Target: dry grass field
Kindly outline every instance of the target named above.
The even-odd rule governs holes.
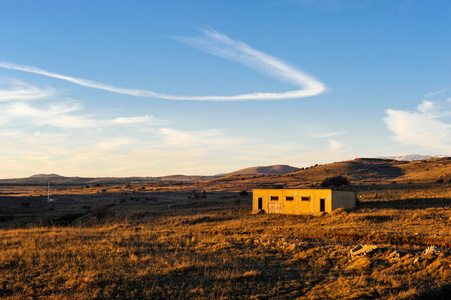
[[[88,187],[57,187],[52,192],[55,203],[46,203],[46,187],[3,187],[0,199],[0,258],[0,298],[5,299],[279,299],[441,299],[448,299],[451,291],[451,234],[451,184],[390,184],[353,186],[360,200],[359,208],[353,211],[339,211],[319,216],[251,215],[251,195],[238,197],[239,185],[232,189],[223,189],[218,185],[140,185]],[[350,250],[360,244],[376,245],[377,249],[372,254],[350,257]],[[438,253],[422,254],[431,245],[438,247]]]

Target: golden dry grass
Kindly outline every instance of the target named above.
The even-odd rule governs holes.
[[[360,209],[350,212],[341,210],[321,216],[250,215],[249,197],[243,199],[241,206],[233,206],[232,199],[221,200],[210,196],[197,208],[180,204],[176,207],[146,205],[133,201],[134,206],[124,207],[116,212],[100,222],[84,223],[89,225],[70,227],[50,227],[36,226],[32,228],[0,230],[0,298],[6,299],[293,299],[400,299],[438,296],[451,284],[451,259],[447,254],[451,247],[450,224],[451,208],[440,203],[447,200],[450,192],[447,185],[411,186],[402,187],[389,185],[359,192],[362,204]],[[377,244],[380,250],[371,256],[350,258],[349,252],[352,247],[362,243]],[[430,245],[437,245],[444,253],[437,256],[420,254]],[[396,258],[392,254],[396,249],[402,257]]]

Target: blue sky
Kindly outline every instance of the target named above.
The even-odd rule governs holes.
[[[67,176],[156,176],[174,174],[215,174],[258,165],[287,164],[300,167],[364,157],[412,154],[451,154],[451,2],[443,0],[432,1],[380,0],[174,1],[16,1],[0,0],[0,159],[0,177],[20,177],[40,173],[56,173]]]

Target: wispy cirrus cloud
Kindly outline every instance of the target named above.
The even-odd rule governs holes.
[[[71,82],[79,85],[126,95],[151,98],[157,98],[171,100],[223,101],[256,100],[271,100],[292,99],[313,96],[317,95],[325,91],[325,85],[313,77],[278,59],[265,53],[261,52],[238,40],[234,40],[223,34],[210,29],[208,30],[202,30],[202,35],[198,37],[173,37],[174,39],[216,56],[238,62],[269,75],[279,80],[293,84],[299,87],[299,89],[279,93],[259,92],[229,96],[198,96],[176,95],[167,94],[146,90],[122,88],[106,84],[85,79],[68,76],[52,72],[31,66],[22,65],[8,62],[0,62],[0,67],[3,68],[37,74]]]
[[[343,147],[343,145],[339,142],[335,140],[330,140],[329,143],[329,150],[332,151],[337,151]]]
[[[265,53],[261,52],[238,40],[234,40],[223,34],[214,30],[210,29],[208,30],[202,30],[203,35],[196,37],[173,37],[174,39],[216,56],[241,63],[249,67],[270,75],[278,80],[290,83],[301,87],[301,89],[279,93],[261,93],[245,94],[226,97],[222,96],[214,97],[210,100],[258,100],[281,99],[288,99],[299,98],[317,95],[321,93],[325,90],[325,85],[313,77],[278,59]]]
[[[125,117],[119,117],[112,120],[111,123],[119,125],[126,125],[145,124],[151,124],[155,123],[155,119],[153,116],[145,115],[145,116]]]
[[[159,132],[168,145],[186,148],[189,147],[203,147],[207,146],[217,148],[229,148],[239,146],[244,144],[248,144],[251,142],[255,142],[247,139],[236,137],[232,137],[228,135],[222,130],[215,129],[192,131],[184,131],[178,130],[171,128],[159,128]]]
[[[393,140],[405,145],[413,145],[446,150],[451,151],[451,123],[449,123],[449,117],[451,113],[451,108],[444,106],[440,103],[427,100],[423,100],[421,104],[417,106],[416,111],[408,111],[389,109],[386,110],[386,116],[384,120],[389,130],[395,134]]]
[[[346,134],[349,132],[343,131],[339,132],[334,132],[322,134],[313,136],[313,137],[318,138],[324,138],[340,135]]]
[[[148,115],[136,117],[118,117],[114,119],[98,119],[80,112],[84,108],[81,104],[75,101],[54,103],[46,105],[40,105],[40,109],[25,102],[15,102],[0,106],[0,124],[6,124],[16,122],[28,123],[36,126],[49,125],[54,127],[67,128],[96,128],[109,126],[130,125],[146,125],[154,124],[154,117]]]
[[[30,100],[43,99],[47,98],[52,97],[56,94],[55,90],[50,88],[42,89],[26,83],[19,80],[14,79],[0,78],[0,102],[12,101],[21,100]]]
[[[425,96],[424,94],[424,98],[428,99],[430,98],[444,94],[447,90],[445,89],[441,89],[441,90],[428,93]]]

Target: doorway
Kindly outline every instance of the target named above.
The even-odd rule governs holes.
[[[320,212],[325,212],[325,199],[320,199]]]
[[[258,198],[258,210],[262,210],[262,198]]]

